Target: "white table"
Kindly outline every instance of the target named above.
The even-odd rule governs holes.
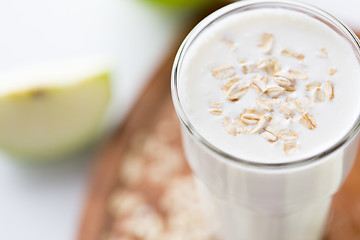
[[[0,71],[12,67],[22,66],[35,62],[49,61],[79,55],[98,53],[107,53],[113,56],[117,63],[115,72],[117,103],[115,107],[117,120],[123,118],[150,74],[168,48],[181,24],[181,16],[165,13],[153,8],[147,7],[135,0],[4,0],[0,4]],[[28,166],[10,161],[7,156],[0,154],[0,239],[19,240],[25,239],[32,240],[69,240],[75,238],[87,188],[93,156],[90,154],[74,161],[63,162],[46,166]],[[357,0],[330,1],[326,0],[304,0],[314,3],[335,14],[351,25],[356,26],[360,19],[357,14],[360,4]]]

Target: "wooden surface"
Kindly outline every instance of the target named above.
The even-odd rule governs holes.
[[[151,132],[155,131],[157,125],[164,119],[169,119],[172,124],[168,129],[169,135],[175,138],[170,143],[181,150],[179,130],[178,131],[179,124],[177,120],[171,103],[170,92],[170,73],[175,53],[179,45],[181,37],[179,37],[179,41],[175,43],[173,49],[152,77],[148,85],[140,96],[133,109],[122,126],[118,129],[105,145],[99,155],[95,166],[90,189],[85,206],[81,225],[78,235],[78,240],[99,240],[106,239],[106,235],[112,228],[114,224],[114,218],[109,211],[109,200],[114,191],[122,187],[126,187],[120,180],[119,173],[122,163],[130,151],[134,151],[133,144],[145,139],[139,140],[139,133],[145,138],[153,136]],[[358,154],[358,158],[351,172],[349,177],[339,192],[335,196],[332,211],[332,215],[326,240],[360,240],[360,157]],[[150,202],[156,202],[159,193],[158,190],[151,191],[142,184],[140,190],[149,196]],[[181,159],[185,157],[180,153]]]

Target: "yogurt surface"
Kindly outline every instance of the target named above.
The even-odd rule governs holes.
[[[360,113],[360,66],[354,51],[348,42],[325,24],[305,14],[286,9],[256,9],[226,17],[209,27],[199,35],[186,54],[182,63],[178,86],[181,103],[189,120],[200,134],[213,145],[232,155],[245,160],[264,163],[276,163],[296,161],[318,154],[335,144],[351,129]]]

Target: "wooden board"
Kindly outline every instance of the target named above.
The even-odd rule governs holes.
[[[140,240],[139,235],[128,237],[127,229],[122,226],[127,224],[127,228],[136,227],[136,223],[129,221],[125,223],[125,215],[130,213],[121,206],[127,206],[129,210],[136,207],[128,203],[120,202],[115,197],[121,198],[124,194],[134,202],[151,207],[140,210],[140,219],[151,219],[147,222],[142,220],[141,225],[140,234],[156,234],[141,232],[148,224],[150,229],[160,229],[168,234],[162,239],[174,240],[169,230],[174,222],[169,218],[183,216],[173,211],[164,200],[164,195],[178,194],[180,193],[171,193],[171,187],[175,185],[186,189],[182,192],[189,201],[176,203],[191,212],[198,207],[188,203],[198,201],[193,196],[193,187],[188,178],[190,172],[187,166],[182,152],[178,121],[171,102],[170,91],[170,73],[175,53],[179,45],[182,35],[168,56],[151,78],[148,85],[140,96],[133,109],[124,123],[107,142],[98,156],[95,166],[90,189],[85,206],[82,222],[78,236],[78,240],[100,240],[104,239],[119,240],[131,239]],[[356,163],[343,187],[335,197],[333,205],[333,215],[325,240],[360,240],[360,154]],[[189,219],[185,217],[185,221],[189,221],[199,229],[203,226],[200,219]],[[202,234],[191,228],[181,225],[181,227],[192,234]],[[207,235],[195,239],[211,239],[211,233],[204,230]],[[179,239],[191,239],[185,236]],[[196,212],[189,215],[201,214]]]

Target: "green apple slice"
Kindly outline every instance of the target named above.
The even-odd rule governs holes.
[[[98,134],[108,107],[111,93],[110,84],[110,75],[104,68],[93,64],[84,67],[80,60],[79,64],[64,64],[60,68],[45,66],[36,69],[22,71],[22,74],[6,74],[2,81],[13,81],[13,84],[9,83],[0,92],[0,147],[6,151],[28,160],[40,160],[53,159],[73,152],[91,142]],[[21,80],[15,80],[22,75]],[[42,71],[39,75],[35,72]]]

